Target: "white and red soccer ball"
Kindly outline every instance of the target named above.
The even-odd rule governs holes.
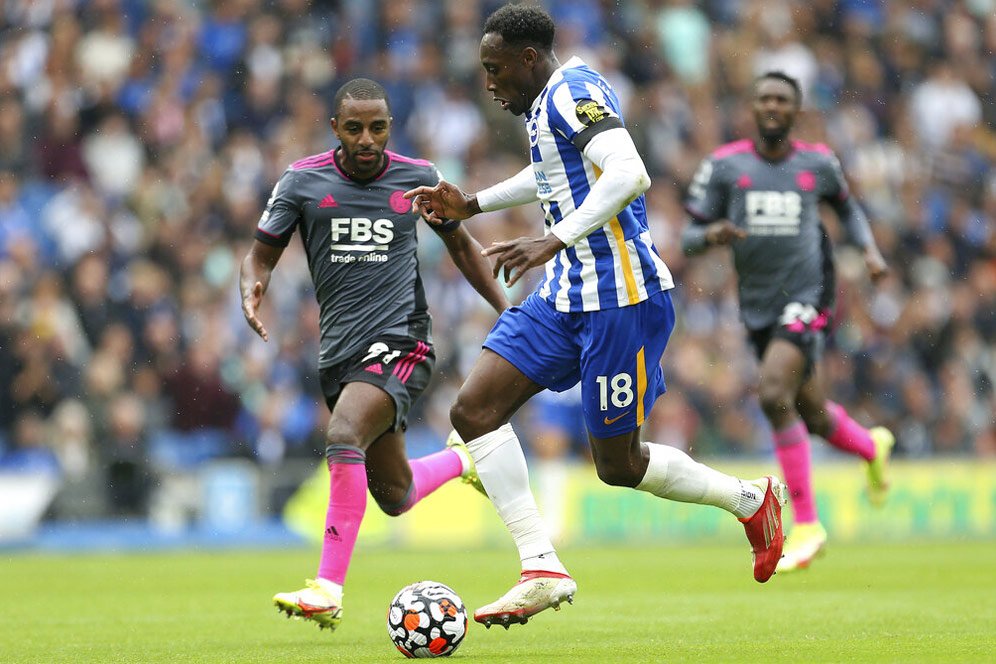
[[[433,658],[451,655],[458,647],[466,634],[468,623],[467,612],[461,599],[449,586],[433,581],[421,581],[410,585],[399,591],[390,604],[387,617],[388,633],[398,650],[408,658]]]

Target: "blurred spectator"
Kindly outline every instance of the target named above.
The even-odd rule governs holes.
[[[945,59],[939,59],[930,63],[926,79],[915,87],[910,98],[910,109],[916,133],[922,148],[929,152],[943,149],[955,129],[961,125],[974,126],[981,118],[981,104],[975,92],[958,76],[952,63]]]
[[[96,0],[92,2],[7,2],[0,11],[0,449],[29,444],[49,449],[68,475],[117,464],[108,501],[123,513],[142,513],[149,499],[138,490],[166,449],[248,454],[274,468],[312,451],[322,405],[314,400],[317,325],[304,252],[288,246],[279,275],[281,300],[271,302],[274,340],[247,353],[233,274],[273,184],[294,157],[330,150],[329,106],[336,87],[357,75],[373,76],[386,86],[392,101],[394,150],[436,160],[443,173],[470,188],[520,171],[526,138],[520,120],[498,110],[484,86],[477,52],[483,18],[501,2],[470,0],[212,2],[185,3]],[[679,324],[666,359],[669,391],[649,422],[659,439],[704,454],[758,454],[767,436],[751,386],[756,370],[736,321],[734,276],[728,262],[688,263],[675,248],[684,217],[680,203],[697,161],[718,142],[750,136],[752,121],[743,101],[757,70],[779,68],[803,80],[806,104],[799,137],[832,144],[869,216],[894,275],[875,288],[847,270],[848,252],[840,251],[842,323],[826,356],[834,393],[859,416],[895,427],[902,454],[996,455],[996,103],[996,13],[986,0],[643,1],[625,2],[546,0],[561,26],[556,49],[561,60],[580,54],[612,80],[654,181],[647,198],[654,240],[677,280]],[[436,444],[449,431],[446,410],[493,317],[478,306],[428,233],[420,251],[437,344],[439,374],[412,419],[411,440]],[[541,211],[526,208],[487,215],[470,226],[481,243],[540,232]]]
[[[145,513],[152,485],[151,469],[148,461],[147,438],[144,403],[136,394],[123,393],[114,397],[108,405],[107,417],[108,425],[103,447],[103,453],[109,504],[114,515],[141,515]]]

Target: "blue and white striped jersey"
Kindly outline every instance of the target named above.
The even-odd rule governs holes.
[[[556,70],[525,116],[538,197],[545,216],[546,232],[581,205],[601,172],[576,145],[575,138],[585,130],[590,131],[605,117],[622,119],[618,99],[605,79],[575,56]],[[538,295],[554,304],[559,312],[595,311],[633,305],[674,286],[671,274],[652,243],[646,215],[645,199],[642,194],[607,223],[547,262],[545,275],[537,288]]]

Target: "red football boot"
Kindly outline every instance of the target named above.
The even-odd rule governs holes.
[[[766,487],[761,506],[753,516],[739,519],[744,525],[746,535],[752,547],[754,572],[755,581],[765,583],[774,573],[781,557],[784,543],[784,534],[780,508],[785,504],[788,492],[786,487],[774,475],[751,482],[760,487]]]

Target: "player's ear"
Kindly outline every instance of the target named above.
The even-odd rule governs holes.
[[[336,137],[339,138],[338,126],[337,119],[333,116],[330,120],[330,125],[333,132]]]
[[[531,69],[534,67],[538,59],[538,54],[535,48],[528,46],[522,50],[520,57],[521,61],[526,68]]]

